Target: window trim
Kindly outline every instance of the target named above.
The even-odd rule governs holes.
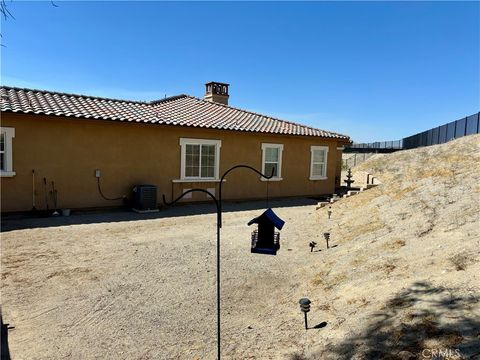
[[[0,127],[0,132],[5,134],[4,142],[5,141],[4,147],[5,145],[4,155],[5,169],[0,169],[0,177],[12,177],[16,175],[16,173],[13,169],[13,154],[12,147],[13,139],[15,136],[15,128],[5,127]]]
[[[180,180],[185,181],[193,182],[212,181],[219,181],[220,150],[221,146],[221,140],[209,139],[182,138],[181,138],[180,137],[181,155],[180,176]],[[200,175],[197,177],[188,177],[185,175],[186,155],[186,145],[215,145],[215,166],[214,177],[201,177],[201,172],[199,172]]]
[[[266,149],[269,148],[275,148],[279,149],[279,156],[278,167],[277,176],[275,176],[270,179],[268,179],[262,176],[260,178],[261,181],[279,181],[283,180],[282,175],[281,177],[282,171],[282,165],[283,151],[284,145],[282,144],[267,143],[263,143],[261,144],[262,154],[262,174],[269,175],[265,173],[265,165]]]
[[[328,166],[328,157],[329,147],[327,146],[311,146],[311,150],[310,169],[310,175],[309,180],[327,180],[328,178],[327,174]],[[313,175],[313,169],[314,161],[313,163],[314,155],[314,151],[318,151],[319,150],[324,150],[325,152],[325,161],[324,166],[325,172],[324,170],[325,176]]]

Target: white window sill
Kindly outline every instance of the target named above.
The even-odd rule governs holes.
[[[172,182],[175,183],[216,183],[220,182],[220,179],[173,179]],[[227,180],[225,179],[222,181],[224,182]]]
[[[261,177],[260,180],[263,181],[281,181],[284,179],[280,177],[275,177],[268,179],[267,179],[263,177]]]
[[[1,171],[0,173],[0,177],[14,177],[16,174],[16,172],[12,171]]]
[[[319,180],[326,180],[329,178],[325,177],[311,177],[308,179],[312,181]]]

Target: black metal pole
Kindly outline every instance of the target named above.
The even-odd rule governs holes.
[[[220,360],[221,356],[221,325],[220,321],[221,321],[220,315],[221,306],[220,299],[221,301],[220,290],[221,292],[220,283],[221,278],[220,257],[220,237],[221,225],[219,221],[221,212],[221,209],[218,209],[217,218],[217,354],[218,360]]]
[[[304,312],[305,320],[305,329],[308,330],[307,314],[307,312]]]
[[[274,168],[270,176],[265,175],[251,166],[245,165],[236,165],[227,170],[221,177],[219,187],[219,198],[217,199],[213,194],[206,190],[202,189],[191,189],[183,193],[173,201],[167,202],[163,194],[163,201],[165,205],[173,205],[188,194],[196,191],[205,193],[211,197],[214,201],[217,209],[217,354],[218,360],[221,360],[221,286],[221,282],[220,243],[220,235],[222,223],[222,184],[227,174],[237,168],[247,168],[255,172],[268,180],[274,176]]]

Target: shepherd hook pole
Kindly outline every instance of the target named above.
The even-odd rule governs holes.
[[[179,201],[186,195],[193,192],[202,192],[210,196],[215,203],[217,211],[217,356],[218,360],[222,359],[221,358],[221,289],[220,285],[221,275],[220,252],[220,234],[222,223],[222,184],[224,179],[229,172],[237,168],[246,168],[255,172],[268,180],[274,176],[274,168],[270,176],[265,175],[251,166],[245,165],[236,165],[229,169],[222,175],[219,186],[219,197],[218,199],[210,192],[204,189],[191,189],[183,193],[173,201],[167,202],[163,194],[163,201],[165,205],[172,205]]]

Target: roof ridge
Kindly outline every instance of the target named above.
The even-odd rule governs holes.
[[[318,131],[318,130],[341,136],[348,137],[347,135],[325,130],[320,129],[307,125],[306,125],[289,120],[282,119],[272,116],[264,114],[257,113],[252,111],[224,104],[195,97],[195,96],[190,95],[186,95],[184,96],[188,97],[204,102],[215,105],[233,109],[236,110],[259,116],[268,118],[290,124],[307,128]]]
[[[190,95],[182,94],[178,94],[180,95],[176,95],[163,98],[164,99],[153,100],[149,102],[146,103],[153,105],[154,105],[170,101],[174,101],[179,99],[182,98],[187,97]]]
[[[0,87],[7,90],[17,90],[15,91],[21,90],[29,92],[39,92],[45,94],[51,94],[49,95],[55,94],[65,96],[69,96],[83,98],[112,101],[116,102],[120,102],[140,104],[149,105],[151,102],[143,101],[133,100],[113,98],[104,97],[87,95],[83,94],[71,93],[56,91],[40,89],[29,88],[12,86],[5,85],[1,85]]]

